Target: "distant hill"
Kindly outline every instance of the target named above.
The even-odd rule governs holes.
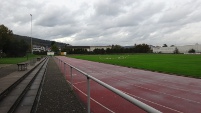
[[[36,38],[32,38],[32,44],[35,45],[45,46],[46,48],[46,46],[49,47],[51,46],[51,41],[47,40],[38,39]],[[14,37],[18,40],[24,39],[22,40],[25,40],[29,45],[31,42],[31,38],[27,36],[22,36],[14,34]],[[71,45],[69,44],[63,43],[57,42],[56,41],[57,46],[62,48],[66,45]]]

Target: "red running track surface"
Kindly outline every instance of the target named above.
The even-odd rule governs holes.
[[[153,107],[162,112],[167,113],[201,113],[201,80],[199,79],[185,77],[165,74],[148,71],[118,66],[100,63],[70,58],[60,56],[56,58],[58,58],[65,62],[70,64],[92,76],[110,85],[143,102]],[[144,113],[144,111],[134,105],[123,99],[107,89],[101,86],[93,81],[90,81],[91,87],[91,111],[94,113]],[[82,74],[74,70],[73,71],[73,81],[74,89],[76,93],[86,105],[87,96],[86,98],[87,86],[86,77]],[[70,69],[67,65],[66,70],[66,77],[67,81],[70,81]],[[59,65],[62,72],[64,73],[64,65]]]

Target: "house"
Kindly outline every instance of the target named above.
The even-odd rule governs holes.
[[[35,52],[41,52],[46,51],[45,47],[43,46],[33,45],[32,51]]]

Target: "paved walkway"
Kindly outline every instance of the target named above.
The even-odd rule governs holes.
[[[18,70],[16,69],[18,68],[16,64],[0,64],[0,78],[4,77],[9,74]]]
[[[53,58],[50,58],[48,63],[47,70],[44,83],[42,90],[41,98],[40,99],[38,109],[36,113],[85,113],[86,110],[83,107],[80,103],[80,101],[79,101],[71,90],[64,78]]]
[[[3,67],[1,68],[0,69],[0,93],[1,93],[9,87],[14,83],[17,81],[18,81],[18,79],[22,77],[31,70],[37,65],[40,63],[38,62],[36,62],[35,65],[28,65],[27,70],[23,71],[18,71],[18,68],[16,64],[11,65],[7,65],[9,64],[2,66],[4,65],[0,65]]]

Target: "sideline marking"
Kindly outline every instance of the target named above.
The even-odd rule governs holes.
[[[122,82],[123,82],[123,83],[137,87],[139,87],[139,88],[148,90],[162,94],[170,96],[176,98],[188,101],[193,102],[199,104],[200,104],[200,102],[192,100],[185,98],[177,96],[172,95],[167,93],[162,92],[148,88],[143,87],[139,85],[131,84],[133,83],[130,84],[121,80],[113,78],[109,78],[112,79],[115,81]],[[109,80],[111,81],[113,80]],[[110,84],[109,83],[109,85],[110,85]]]
[[[130,79],[136,81],[136,79],[140,81],[142,81],[145,83],[149,83],[152,84],[165,87],[176,90],[179,90],[192,93],[197,94],[201,94],[201,92],[195,91],[190,91],[182,88],[174,87],[167,87],[167,85],[165,85],[158,83],[150,83],[155,80],[151,80],[147,78],[142,79],[142,78],[137,77],[133,78],[134,77],[128,77],[131,75],[120,75],[119,77],[125,78],[126,79]],[[172,84],[176,82],[171,82],[165,79],[158,79],[160,80],[168,82],[168,84]],[[104,79],[109,77],[105,75],[101,75],[106,77],[97,78],[96,76],[97,79]],[[197,88],[197,86],[191,85],[189,86],[193,87],[192,86],[196,88]],[[110,78],[117,77],[115,76],[110,76]],[[145,79],[147,81],[145,82],[144,81]],[[182,85],[184,84],[180,84],[178,85]]]
[[[91,101],[92,99],[93,101],[101,106],[112,113],[116,113],[115,112],[111,110],[97,101],[94,99],[90,97]],[[75,88],[84,95],[87,96],[87,94],[86,94],[80,90],[76,87],[74,86],[76,85],[73,85],[74,87]]]
[[[76,85],[82,83],[86,83],[86,81],[83,81],[74,83]]]
[[[161,105],[157,103],[147,100],[142,98],[129,93],[125,92],[121,90],[123,92],[133,97],[138,98],[142,100],[146,101],[159,106],[166,108],[179,113],[185,113],[180,111],[179,111],[169,107]]]

